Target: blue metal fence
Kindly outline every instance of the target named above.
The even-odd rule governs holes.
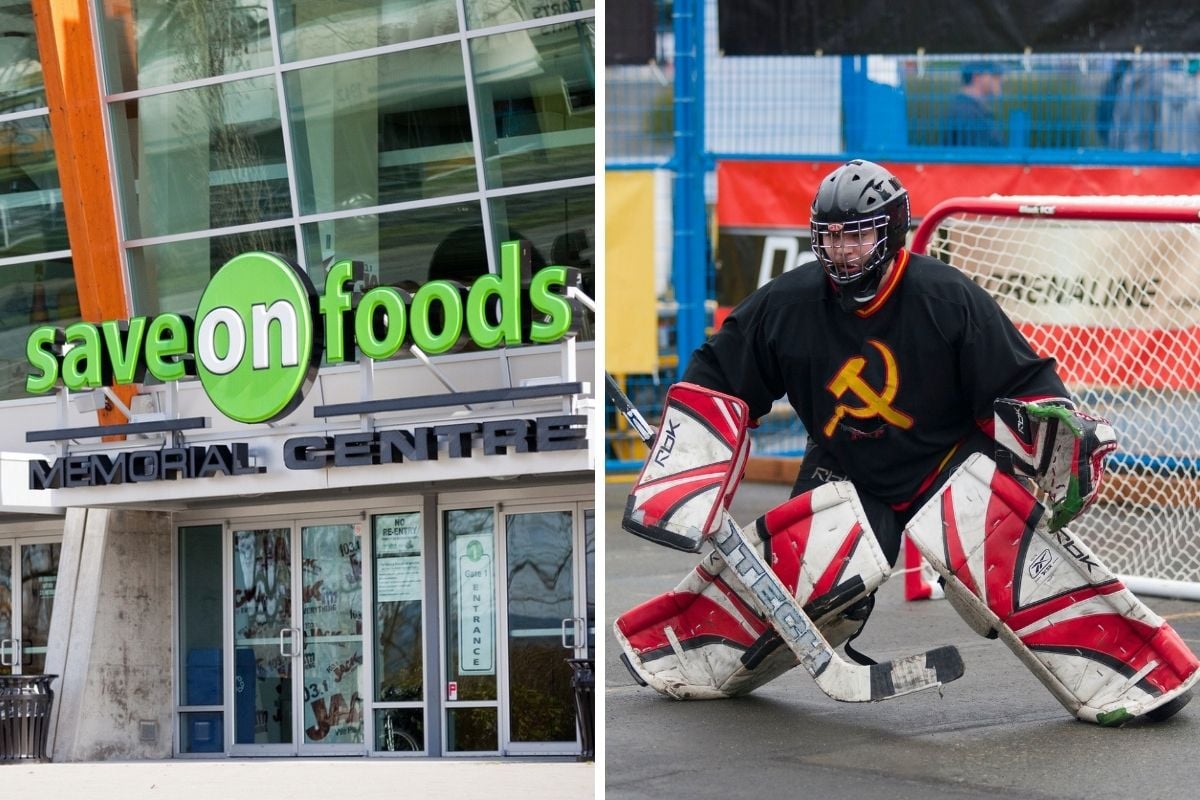
[[[673,172],[672,300],[677,311],[674,352],[663,352],[663,362],[683,368],[711,322],[705,313],[713,273],[705,206],[715,200],[714,170],[717,159],[836,160],[860,156],[890,161],[1138,166],[1200,165],[1200,54],[1107,53],[807,56],[724,57],[718,49],[716,0],[656,0],[660,19],[655,60],[645,65],[606,67],[606,156],[608,169],[665,168]],[[971,73],[998,74],[999,93],[982,99],[994,119],[994,137],[968,135],[981,121],[962,123],[954,111]],[[767,419],[754,433],[756,453],[801,455],[805,436],[793,418],[783,412]],[[649,419],[657,416],[663,391],[679,373],[667,366],[656,375],[628,376]],[[635,462],[610,449],[609,469],[619,469]]]

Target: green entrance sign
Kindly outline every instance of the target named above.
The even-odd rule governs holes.
[[[81,321],[64,329],[45,325],[30,332],[25,351],[33,371],[27,376],[26,391],[39,395],[61,384],[74,391],[144,381],[147,373],[163,383],[197,375],[211,402],[227,417],[245,423],[271,422],[289,415],[302,401],[323,356],[330,365],[354,360],[359,353],[373,360],[390,359],[411,343],[431,356],[456,350],[471,342],[482,350],[523,343],[550,343],[576,333],[579,314],[568,290],[580,283],[577,269],[550,265],[530,277],[528,245],[510,241],[502,244],[499,275],[483,275],[467,287],[452,281],[431,281],[411,294],[390,286],[374,287],[354,303],[354,263],[344,259],[330,265],[320,297],[301,268],[277,253],[249,252],[234,257],[215,274],[203,292],[194,319],[175,313],[95,324]]]

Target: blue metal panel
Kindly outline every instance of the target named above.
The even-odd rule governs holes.
[[[672,254],[672,278],[677,306],[676,324],[677,374],[682,375],[693,350],[703,342],[707,323],[705,309],[709,265],[704,187],[704,69],[703,0],[677,0],[674,4],[674,25],[676,49],[675,70],[675,155],[671,165],[675,172],[673,191],[674,228]]]

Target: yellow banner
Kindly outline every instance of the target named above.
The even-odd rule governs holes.
[[[620,374],[654,374],[658,371],[657,320],[657,300],[655,291],[654,232],[654,177],[652,171],[620,171],[605,173],[606,217],[605,296],[604,307],[606,315],[605,366],[609,372]]]

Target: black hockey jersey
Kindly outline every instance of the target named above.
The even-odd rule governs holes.
[[[768,413],[774,400],[786,395],[807,431],[860,490],[890,504],[908,503],[968,435],[981,428],[990,433],[995,398],[1006,397],[1026,400],[1068,396],[1053,359],[1039,357],[991,297],[958,270],[935,259],[902,251],[871,304],[849,313],[841,309],[822,269],[813,263],[787,272],[753,293],[730,314],[719,331],[693,354],[683,380],[739,397],[748,403],[752,419]]]

